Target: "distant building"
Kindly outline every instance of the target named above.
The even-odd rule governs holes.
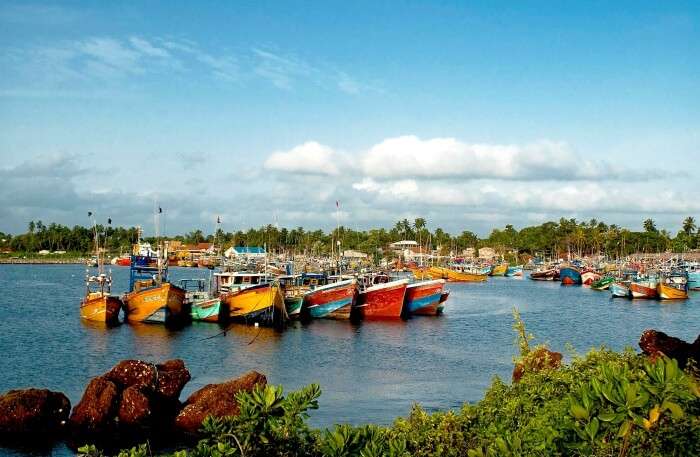
[[[487,260],[491,260],[497,257],[497,255],[495,249],[490,247],[483,247],[478,250],[478,258],[481,259]]]
[[[264,258],[266,255],[266,250],[262,247],[234,246],[232,246],[224,252],[225,257],[235,259],[251,259]]]
[[[358,251],[352,250],[347,250],[343,251],[343,257],[349,259],[364,259],[368,258],[368,255],[364,253]]]
[[[410,248],[418,246],[418,242],[411,240],[401,240],[403,241],[398,241],[390,244],[389,246],[390,250],[401,251],[407,248]]]

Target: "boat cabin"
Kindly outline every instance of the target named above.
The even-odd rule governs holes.
[[[265,273],[235,272],[220,272],[213,275],[214,283],[214,288],[215,294],[219,294],[231,292],[237,292],[256,285],[268,283],[272,281],[272,275]]]

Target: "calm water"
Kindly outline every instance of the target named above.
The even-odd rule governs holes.
[[[225,335],[214,337],[221,329],[215,324],[197,323],[175,332],[158,325],[124,325],[110,329],[84,323],[79,318],[78,305],[83,292],[84,267],[75,265],[28,266],[0,265],[0,391],[30,386],[62,391],[76,404],[88,380],[128,357],[156,361],[182,357],[193,375],[182,397],[208,383],[224,381],[252,369],[265,373],[269,381],[293,390],[309,383],[319,383],[323,391],[319,410],[313,414],[312,423],[322,426],[337,423],[390,423],[397,415],[405,415],[415,401],[430,410],[460,407],[463,402],[479,400],[494,374],[509,380],[514,352],[511,309],[517,305],[530,332],[560,351],[570,342],[579,353],[603,344],[615,349],[634,346],[643,330],[652,327],[691,341],[700,333],[700,292],[684,302],[668,304],[651,301],[610,300],[610,293],[552,283],[496,277],[483,284],[450,284],[451,293],[443,317],[418,317],[402,322],[369,322],[361,324],[319,320],[306,325],[295,323],[284,333],[238,325]],[[208,270],[172,268],[171,278],[209,277]],[[128,284],[128,268],[114,267],[115,291],[124,291]],[[70,452],[61,446],[47,453],[66,456]],[[0,455],[17,455],[21,453],[0,448]]]

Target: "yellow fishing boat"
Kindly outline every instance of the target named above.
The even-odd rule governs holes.
[[[494,266],[490,274],[492,276],[504,276],[507,271],[508,267],[508,263],[502,263],[504,264],[494,265]]]
[[[116,325],[119,321],[119,312],[123,303],[118,297],[110,295],[109,292],[98,291],[87,293],[80,306],[80,314],[82,319],[101,322],[111,325]]]
[[[443,267],[432,267],[427,271],[432,279],[443,279],[452,282],[482,282],[487,280],[487,275],[483,274],[468,272],[463,272]]]
[[[153,281],[136,281],[133,290],[125,295],[127,321],[132,322],[163,323],[187,319],[190,313],[185,304],[185,290],[167,282],[157,284]]]
[[[247,323],[257,323],[263,325],[272,325],[281,324],[287,321],[288,317],[286,312],[283,293],[279,285],[275,283],[263,283],[231,292],[221,296],[222,303],[228,306],[230,310],[230,316],[232,320],[244,321]]]
[[[675,287],[671,284],[667,284],[660,282],[657,286],[657,292],[660,299],[668,300],[683,299],[688,299],[688,294],[686,287]]]

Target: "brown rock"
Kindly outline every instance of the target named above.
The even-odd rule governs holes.
[[[96,377],[91,380],[86,389],[80,401],[74,408],[70,417],[70,422],[77,433],[99,433],[107,431],[112,427],[114,418],[117,411],[119,397],[117,386],[109,380],[103,377]]]
[[[11,390],[0,396],[0,435],[24,435],[28,434],[51,435],[56,434],[65,424],[70,413],[70,401],[63,393],[42,389]]]
[[[639,341],[639,345],[643,352],[653,360],[661,356],[666,356],[677,360],[680,367],[685,368],[690,358],[700,362],[700,336],[691,344],[684,341],[678,338],[670,336],[660,331],[649,329],[643,332]]]
[[[123,360],[103,376],[114,383],[122,390],[134,385],[144,386],[150,389],[155,389],[157,380],[157,370],[154,364],[138,360]]]
[[[183,388],[191,378],[191,376],[183,361],[179,359],[165,361],[163,364],[157,365],[157,379],[156,392],[163,400],[172,401],[177,401]]]
[[[123,391],[119,405],[118,416],[120,425],[131,427],[146,426],[152,415],[151,407],[149,398],[145,392],[146,388],[138,385],[132,385]]]
[[[554,352],[544,347],[539,347],[515,365],[512,376],[513,382],[519,382],[520,380],[526,372],[537,372],[549,369],[555,369],[561,367],[562,354],[558,352]]]
[[[251,371],[240,377],[221,384],[210,384],[195,392],[189,397],[184,407],[175,420],[175,427],[180,431],[191,434],[196,434],[201,427],[203,420],[208,416],[222,417],[238,415],[239,409],[235,397],[239,391],[252,391],[256,385],[266,386],[267,381],[265,376],[255,371]]]

